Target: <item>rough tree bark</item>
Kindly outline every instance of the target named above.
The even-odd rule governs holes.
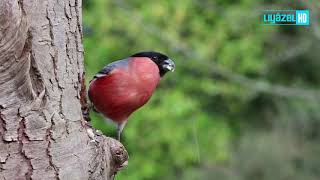
[[[82,108],[86,108],[86,96],[84,84],[84,78],[81,13],[81,0],[0,0],[0,180],[6,179],[10,180],[17,179],[59,179],[63,180],[94,179],[109,179],[120,168],[127,159],[127,153],[119,142],[103,136],[95,136],[97,141],[93,142],[88,133],[89,128],[82,115]]]

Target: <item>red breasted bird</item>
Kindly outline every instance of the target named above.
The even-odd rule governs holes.
[[[123,129],[128,120],[129,116],[140,107],[147,103],[157,86],[160,80],[166,73],[175,69],[175,65],[173,61],[165,55],[157,52],[140,52],[125,59],[116,61],[106,66],[94,76],[93,80],[90,82],[88,95],[96,111],[101,112],[104,116],[117,124],[117,137],[119,141]]]

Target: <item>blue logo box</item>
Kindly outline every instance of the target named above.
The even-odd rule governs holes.
[[[261,16],[261,21],[263,25],[292,25],[309,26],[310,24],[310,14],[309,10],[264,10]]]

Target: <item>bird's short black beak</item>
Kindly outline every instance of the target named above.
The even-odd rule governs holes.
[[[172,71],[172,73],[175,69],[175,65],[174,62],[170,59],[168,59],[164,61],[162,65],[162,68],[167,71]]]

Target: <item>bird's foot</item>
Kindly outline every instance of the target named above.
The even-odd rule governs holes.
[[[89,113],[89,110],[84,110],[86,111],[82,111],[83,118],[88,122],[92,121],[91,120]]]
[[[86,129],[88,135],[91,140],[89,141],[91,142],[98,143],[97,136],[101,136],[104,134],[99,130],[95,130],[91,127],[90,127]]]
[[[95,130],[95,134],[98,136],[102,136],[104,134],[99,130]]]
[[[87,128],[86,130],[88,135],[91,140],[90,139],[91,144],[93,142],[94,143],[98,143],[98,142],[96,138],[96,134],[95,134],[93,129],[91,128]]]

